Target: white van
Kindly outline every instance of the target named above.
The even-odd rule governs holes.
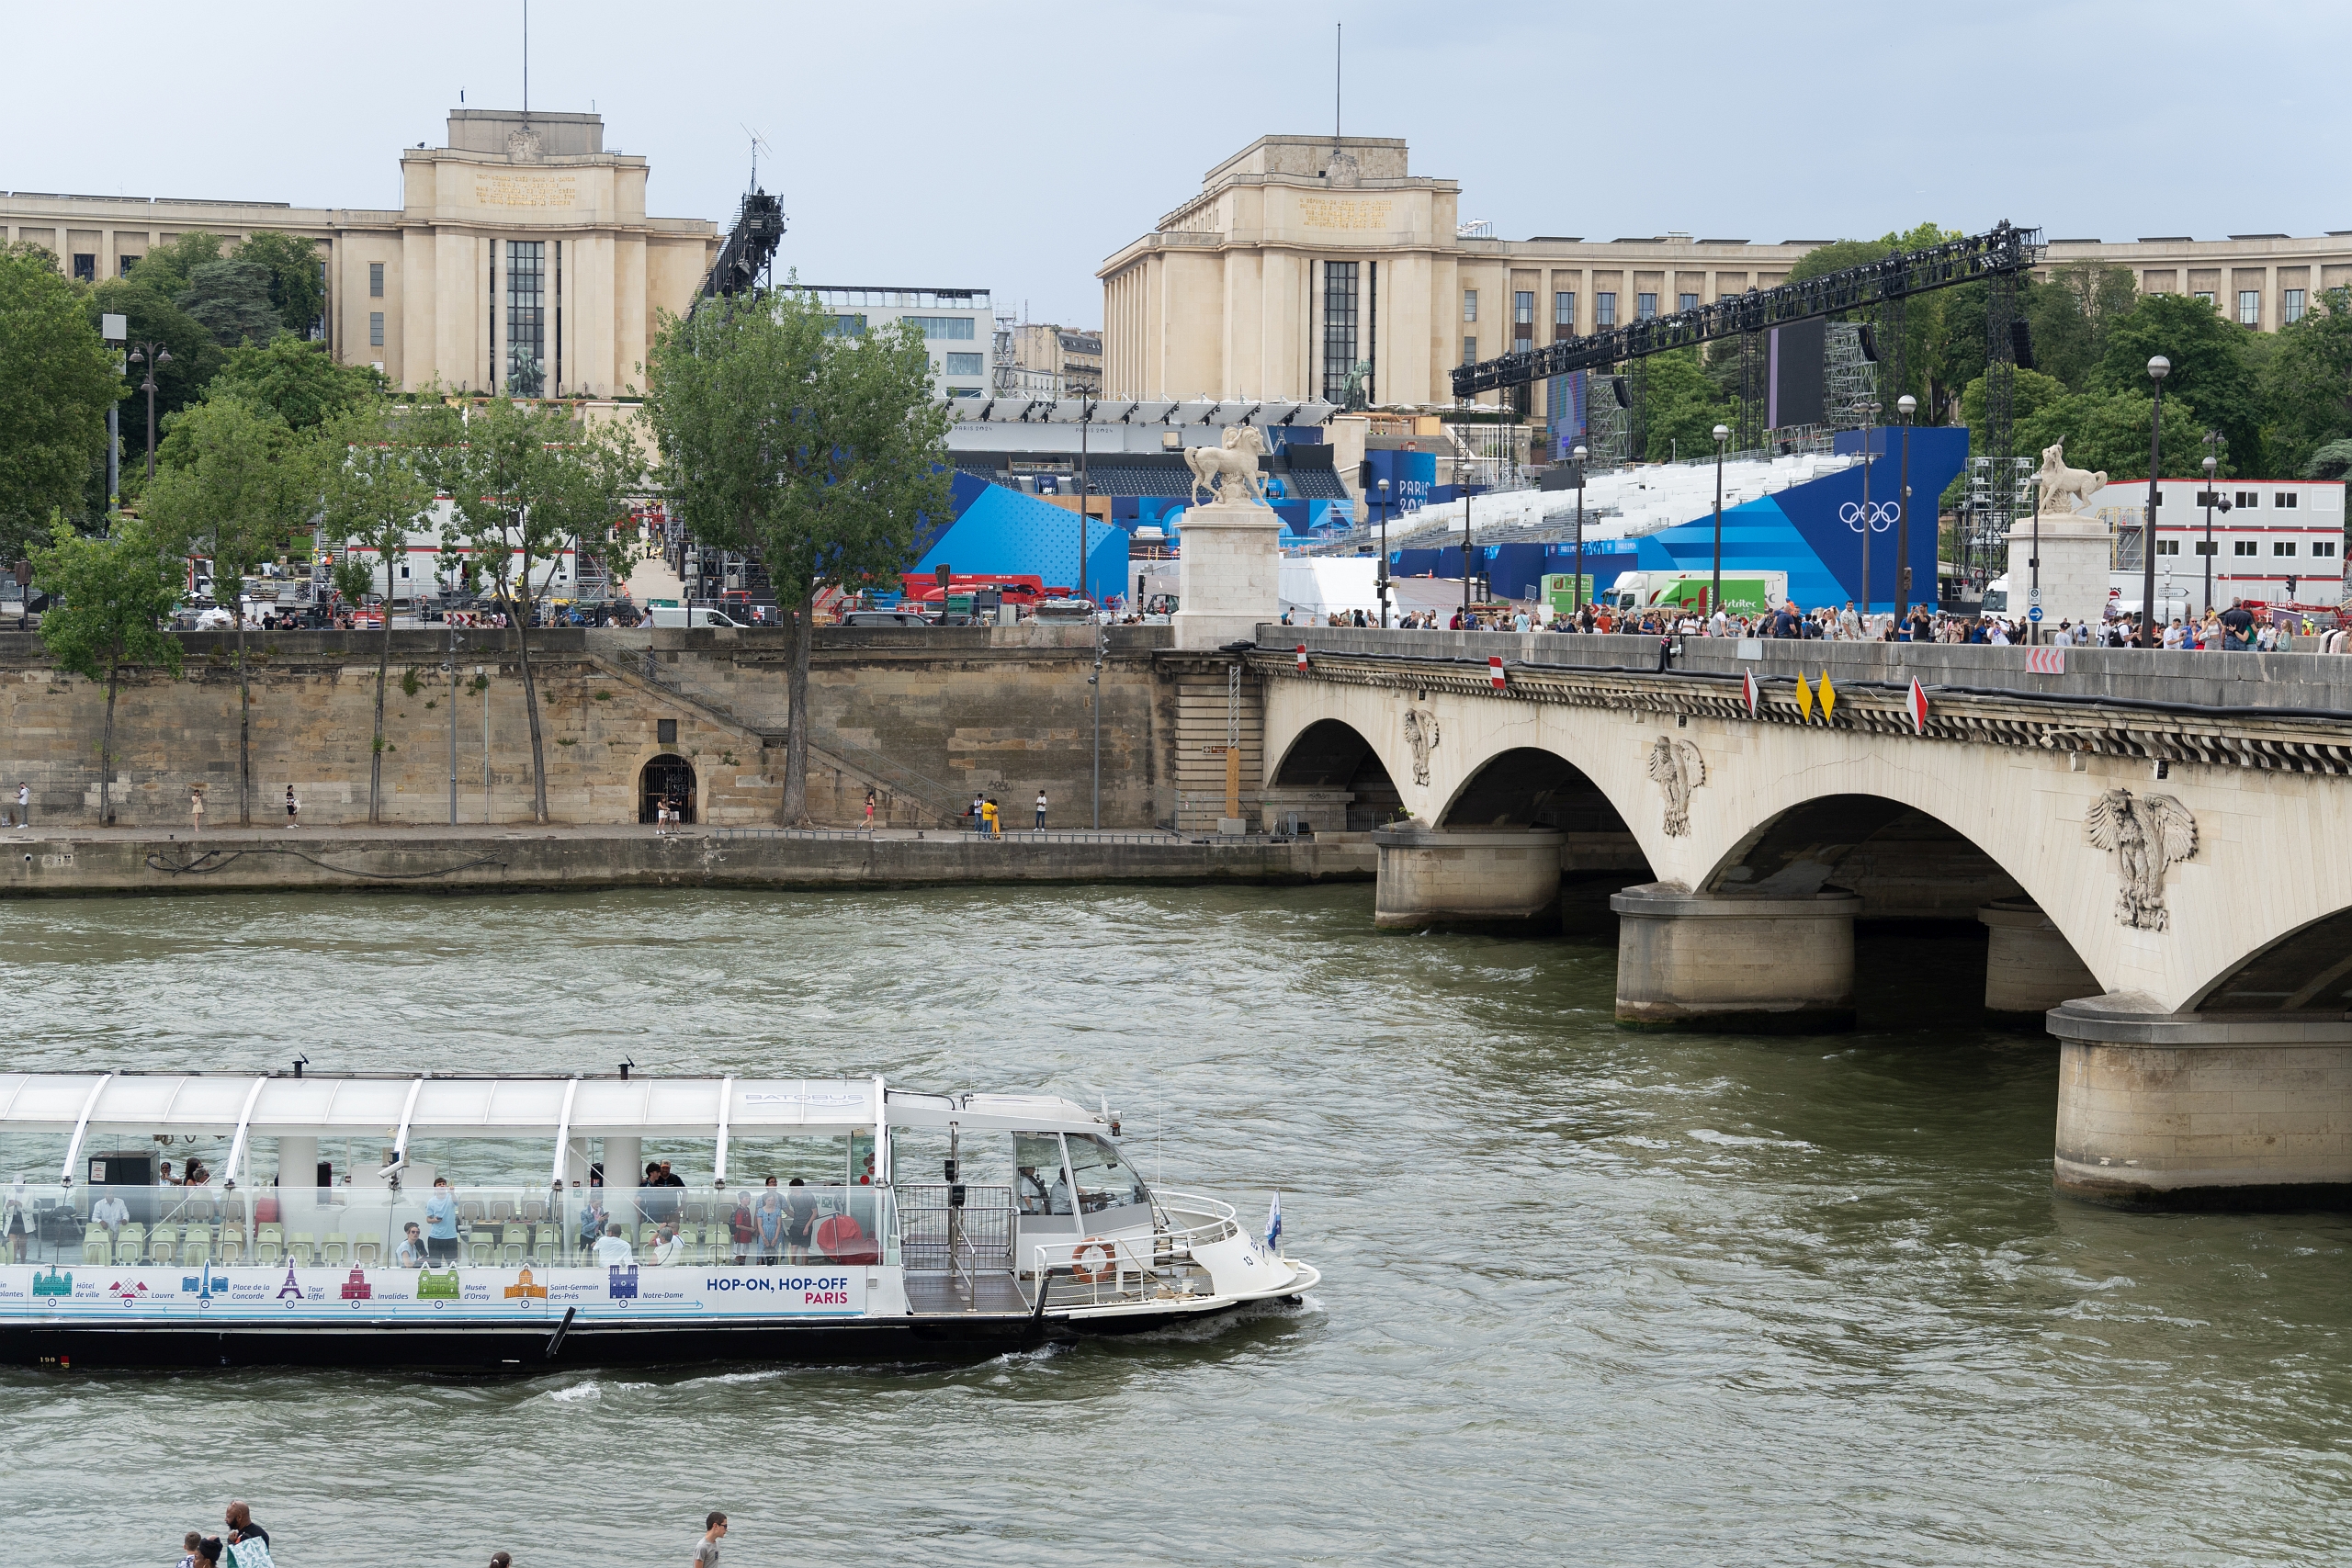
[[[722,611],[706,607],[688,608],[684,607],[654,605],[650,608],[653,626],[658,628],[718,627],[738,627],[745,625],[731,618]]]

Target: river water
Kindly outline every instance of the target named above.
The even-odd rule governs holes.
[[[37,1562],[170,1562],[181,1532],[245,1495],[288,1563],[539,1564],[686,1560],[707,1508],[731,1513],[728,1562],[1344,1563],[2215,1563],[2342,1559],[2352,1547],[2350,1226],[2330,1216],[2139,1217],[2061,1201],[2049,1190],[2055,1047],[1975,1025],[1981,943],[1866,939],[1863,1032],[1828,1039],[1624,1033],[1611,1024],[1613,941],[1375,936],[1363,886],[1278,891],[1111,888],[801,895],[647,893],[497,898],[306,897],[20,903],[0,908],[15,1066],[265,1069],[306,1053],[317,1070],[609,1070],[888,1075],[912,1087],[1051,1089],[1123,1108],[1131,1153],[1171,1186],[1226,1196],[1254,1221],[1280,1186],[1290,1250],[1326,1272],[1306,1303],[1204,1330],[931,1371],[712,1368],[505,1381],[268,1371],[189,1375],[0,1374],[11,1541]]]

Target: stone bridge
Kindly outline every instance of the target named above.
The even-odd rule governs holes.
[[[2059,672],[2030,673],[2026,649],[1688,640],[1668,650],[1640,637],[1333,630],[1265,625],[1245,660],[1262,678],[1266,815],[1325,829],[1378,827],[1380,925],[1538,925],[1556,919],[1563,874],[1622,874],[1617,1017],[1630,1026],[1813,1030],[1851,1025],[1855,920],[1979,919],[1990,928],[1985,1004],[1996,1013],[2042,1015],[2062,1046],[2055,1174],[2062,1190],[2106,1201],[2151,1204],[2337,1202],[2352,1195],[2352,660],[2312,654],[2238,655],[2063,649]]]

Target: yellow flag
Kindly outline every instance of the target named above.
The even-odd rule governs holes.
[[[1830,722],[1834,717],[1836,696],[1828,674],[1825,670],[1819,687],[1819,698],[1825,722]]]
[[[1804,719],[1809,723],[1814,705],[1813,692],[1801,672],[1794,678],[1797,699]]]

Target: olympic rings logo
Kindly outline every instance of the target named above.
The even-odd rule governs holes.
[[[1870,531],[1885,533],[1894,525],[1899,513],[1899,505],[1893,502],[1870,503],[1849,502],[1841,504],[1838,513],[1841,521],[1857,534],[1862,532],[1866,510]]]

